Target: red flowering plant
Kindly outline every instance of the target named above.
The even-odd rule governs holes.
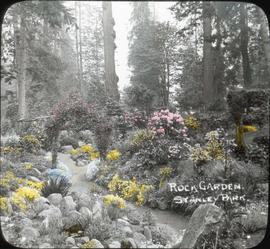
[[[60,130],[69,129],[76,131],[84,130],[93,130],[99,118],[97,114],[98,114],[97,110],[97,106],[88,104],[89,103],[84,102],[82,98],[76,94],[71,93],[66,100],[58,104],[56,109],[51,113],[50,118],[47,122],[45,126],[45,130],[46,138],[47,149],[53,149],[52,145],[57,142]]]
[[[129,124],[130,126],[134,126],[139,129],[143,129],[147,128],[147,117],[145,112],[141,111],[142,112],[136,111],[134,112],[125,112],[125,119],[128,125]]]
[[[148,120],[148,128],[151,130],[155,131],[157,135],[162,135],[175,136],[182,135],[183,137],[187,137],[187,128],[185,125],[183,117],[178,113],[174,113],[170,112],[167,108],[167,110],[161,110],[157,112],[154,112],[153,116]]]

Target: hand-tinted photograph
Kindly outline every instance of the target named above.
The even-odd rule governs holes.
[[[12,247],[27,248],[168,248],[191,249],[245,249],[257,247],[264,239],[267,232],[269,173],[269,104],[270,78],[270,40],[268,19],[263,9],[253,3],[221,1],[23,1],[8,6],[1,20],[1,133],[0,178],[0,206],[1,234],[4,241]]]

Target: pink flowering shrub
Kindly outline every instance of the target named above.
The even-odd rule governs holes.
[[[185,137],[187,136],[186,131],[187,131],[187,127],[185,125],[183,117],[179,114],[170,112],[167,108],[167,110],[162,110],[158,112],[154,112],[153,116],[148,120],[148,127],[149,129],[154,131],[159,135],[165,134],[171,136],[181,135]]]
[[[145,112],[138,112],[138,111],[133,113],[131,112],[126,112],[125,115],[125,119],[127,123],[131,126],[133,126],[139,129],[143,129],[147,127],[147,118]]]

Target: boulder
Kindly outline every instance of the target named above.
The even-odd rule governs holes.
[[[68,229],[72,227],[79,226],[79,227],[83,224],[80,224],[84,221],[83,220],[82,214],[75,210],[71,210],[73,211],[69,211],[66,215],[67,216],[63,218],[63,225],[64,229]]]
[[[100,169],[100,160],[98,159],[96,159],[92,161],[87,165],[86,175],[86,179],[89,181],[93,180]]]
[[[224,178],[225,169],[223,160],[213,160],[203,165],[203,168],[204,176],[211,178],[217,178],[221,179]]]
[[[133,237],[133,232],[131,228],[129,227],[131,226],[126,226],[122,227],[124,226],[119,226],[120,229],[126,237]]]
[[[19,233],[21,237],[22,237],[21,242],[32,242],[37,240],[40,235],[39,231],[31,226],[26,226],[19,232],[21,233]]]
[[[130,226],[130,223],[126,220],[122,219],[118,218],[120,219],[117,219],[117,225],[120,226]]]
[[[48,209],[50,207],[50,203],[48,199],[42,196],[38,199],[34,200],[32,204],[32,210],[37,214],[43,211],[44,210]]]
[[[62,215],[60,210],[59,208],[52,205],[49,209],[45,210],[38,214],[38,217],[43,218],[43,220],[40,226],[40,231],[42,234],[46,234],[50,233],[59,232],[63,227],[62,219]]]
[[[93,239],[92,240],[82,245],[82,247],[87,248],[104,248],[104,247],[99,240]],[[86,246],[88,247],[83,247]]]
[[[65,240],[66,244],[75,246],[75,239],[73,237],[69,237]]]
[[[84,218],[88,220],[92,220],[93,216],[92,212],[86,207],[81,207],[79,211],[80,213]]]
[[[64,145],[66,146],[62,146],[61,148],[64,154],[65,153],[70,153],[73,148],[73,146],[71,145]]]
[[[178,165],[177,166],[177,175],[179,175],[181,180],[184,180],[192,178],[196,175],[196,173],[194,169],[194,164],[192,160],[188,159],[189,160],[180,160]]]
[[[133,238],[136,244],[139,248],[142,247],[142,244],[147,241],[146,237],[142,233],[136,232],[133,234]]]
[[[47,198],[51,204],[52,204],[57,207],[60,207],[60,204],[62,200],[62,195],[59,193],[53,193],[51,194],[47,197]]]
[[[78,160],[76,164],[76,166],[81,167],[87,166],[86,165],[90,162],[87,160]]]
[[[121,241],[121,248],[137,248],[137,246],[133,238],[127,238]]]
[[[215,205],[213,204],[202,204],[195,210],[189,221],[189,223],[183,237],[183,239],[180,245],[180,248],[194,248],[195,245],[198,239],[201,234],[205,233],[208,228],[220,222],[223,215],[223,210]]]
[[[33,176],[27,176],[27,179],[33,182],[37,182],[36,183],[40,182],[40,178],[39,180],[37,177]]]
[[[84,244],[88,242],[89,242],[89,237],[85,236],[83,237],[81,237],[77,239],[78,242]]]
[[[107,246],[110,248],[121,248],[121,243],[118,241],[114,241],[112,242]]]
[[[144,226],[144,235],[147,241],[152,241],[152,234],[150,228],[148,226]]]
[[[32,227],[33,223],[31,219],[27,218],[22,219],[19,223],[19,224],[22,228],[25,227]]]
[[[101,219],[101,221],[103,217],[102,212],[103,208],[103,204],[99,201],[97,200],[94,205],[92,211],[93,209],[93,219]]]
[[[74,199],[75,202],[77,202],[77,206],[80,210],[81,207],[85,207],[90,208],[93,206],[93,202],[90,197],[90,196],[85,193],[73,192],[72,195]]]
[[[43,244],[39,245],[39,248],[52,248],[52,246],[48,243],[41,243]]]
[[[69,211],[75,210],[76,206],[76,204],[73,200],[72,196],[67,196],[63,197],[60,203],[60,209],[64,217]]]

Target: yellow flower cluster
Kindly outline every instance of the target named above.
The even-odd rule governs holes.
[[[191,155],[190,156],[191,159],[196,163],[205,161],[210,160],[210,158],[208,150],[203,150],[196,148],[197,149],[193,149],[193,151]]]
[[[96,241],[92,240],[88,242],[81,245],[80,248],[95,248],[96,243],[94,242]]]
[[[170,174],[171,174],[172,170],[170,167],[165,167],[160,169],[160,174],[162,177],[160,183],[160,187],[164,186],[163,185],[163,181],[167,179]]]
[[[193,115],[192,114],[188,116],[184,121],[186,126],[191,129],[195,129],[199,128],[199,123],[198,125],[197,118]]]
[[[13,172],[9,171],[8,171],[5,176],[4,178],[0,178],[0,185],[5,186],[3,187],[8,187],[9,181],[9,180],[14,178],[15,177]]]
[[[4,211],[5,211],[6,215],[7,213],[7,198],[0,196],[0,209]]]
[[[26,211],[26,206],[29,201],[32,201],[39,198],[40,196],[37,190],[30,187],[21,187],[15,191],[17,192],[12,196],[11,200],[21,208],[21,210]]]
[[[109,153],[107,155],[106,159],[109,160],[117,160],[118,158],[121,154],[117,149],[116,149],[109,151]]]
[[[152,131],[148,129],[140,129],[142,130],[138,130],[134,136],[134,138],[131,143],[131,144],[135,146],[140,146],[144,141],[148,140],[152,140],[154,137],[155,133]]]
[[[125,207],[124,200],[120,197],[116,195],[117,196],[112,195],[109,195],[105,196],[104,204],[107,205],[112,204],[110,203],[114,203],[117,204],[120,209],[123,209]]]
[[[26,164],[25,167],[26,169],[30,169],[34,167],[30,164]]]
[[[29,143],[33,144],[37,147],[40,148],[40,144],[38,140],[38,138],[37,140],[34,136],[30,135],[27,135],[23,137],[23,142],[25,143]]]
[[[252,131],[257,132],[258,131],[256,127],[254,126],[244,126],[244,132],[247,132]]]
[[[69,152],[72,154],[87,153],[89,156],[91,160],[95,160],[94,159],[99,157],[101,155],[97,152],[94,152],[94,147],[90,145],[92,144],[87,144],[85,145],[84,145],[77,149],[73,149]]]
[[[43,187],[44,183],[45,182],[33,182],[29,180],[25,183],[28,185],[37,189],[41,191]]]
[[[119,175],[117,174],[115,174],[110,182],[109,181],[108,187],[110,191],[114,192],[118,192],[124,199],[128,200],[135,196],[137,197],[137,202],[135,203],[139,206],[142,205],[144,198],[144,193],[149,190],[153,188],[151,185],[144,185],[138,186],[136,182],[136,178],[134,176],[131,181],[127,181],[120,179]]]
[[[10,147],[4,147],[3,146],[2,151],[6,152],[5,151],[13,152],[16,150],[14,148],[9,146]]]

